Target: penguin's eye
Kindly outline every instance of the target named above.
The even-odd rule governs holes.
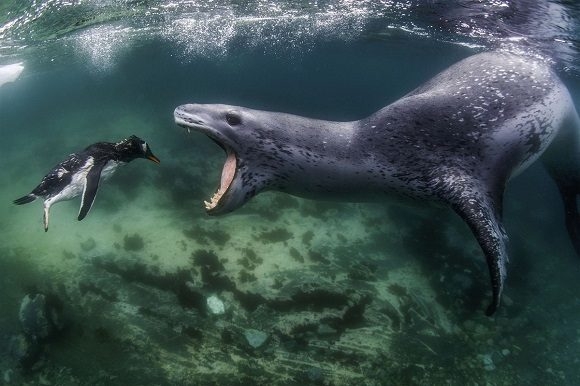
[[[147,143],[145,142],[144,141],[141,145],[142,150],[145,154],[147,151]]]
[[[240,115],[236,112],[230,111],[231,112],[227,112],[225,117],[227,122],[230,126],[235,126],[241,124],[241,119]]]

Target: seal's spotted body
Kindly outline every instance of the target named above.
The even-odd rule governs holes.
[[[580,222],[575,199],[580,186],[580,139],[577,113],[566,88],[547,65],[529,58],[501,52],[491,52],[470,57],[449,68],[404,97],[364,119],[351,122],[329,122],[280,113],[267,112],[226,105],[182,105],[175,110],[175,120],[181,126],[203,132],[221,145],[228,155],[218,192],[206,206],[210,214],[226,213],[238,208],[260,191],[273,189],[304,197],[358,200],[395,193],[414,198],[433,200],[448,204],[468,223],[486,255],[491,275],[493,299],[487,314],[492,314],[498,307],[506,272],[506,239],[501,220],[502,195],[507,181],[537,159],[555,139],[559,146],[558,151],[547,150],[544,160],[563,195],[567,213],[567,225],[575,247],[580,251]]]

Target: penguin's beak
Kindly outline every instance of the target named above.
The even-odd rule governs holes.
[[[152,152],[149,147],[148,145],[146,150],[145,157],[146,158],[156,163],[160,163],[160,161]]]
[[[151,153],[146,156],[146,158],[156,163],[160,163],[160,161],[156,156]]]

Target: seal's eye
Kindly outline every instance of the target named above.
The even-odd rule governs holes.
[[[231,126],[235,126],[240,124],[241,122],[241,118],[239,114],[235,112],[231,111],[225,114],[227,115],[225,116],[227,123]]]

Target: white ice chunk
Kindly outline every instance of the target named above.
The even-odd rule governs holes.
[[[20,75],[23,71],[24,67],[23,63],[14,63],[16,64],[4,65],[0,66],[0,86],[4,85],[3,84],[15,81]]]

